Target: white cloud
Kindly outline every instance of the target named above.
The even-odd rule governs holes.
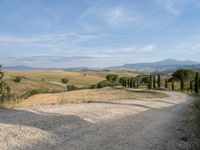
[[[157,47],[153,44],[149,44],[149,45],[143,47],[139,49],[139,52],[150,52],[155,50],[156,48]]]
[[[114,8],[105,12],[105,14],[103,15],[106,22],[112,25],[116,25],[118,24],[130,22],[134,20],[135,18],[133,16],[133,12],[132,12],[129,10],[122,7],[117,7],[115,8]]]
[[[62,33],[50,34],[38,35],[26,36],[8,35],[0,35],[0,45],[4,45],[4,46],[8,45],[23,44],[37,44],[35,43],[44,44],[54,43],[63,42],[68,42],[72,41],[77,42],[89,40],[93,38],[94,38],[95,35],[78,34],[73,32],[69,33]]]
[[[183,8],[187,6],[187,3],[194,1],[192,0],[156,0],[157,3],[162,5],[168,12],[176,16],[179,15]]]

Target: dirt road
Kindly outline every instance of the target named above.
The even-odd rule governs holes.
[[[184,116],[191,101],[191,98],[181,93],[166,92],[170,97],[155,99],[131,100],[111,101],[101,101],[82,104],[74,104],[60,105],[44,106],[24,108],[8,110],[0,110],[0,150],[27,150],[31,149],[40,150],[102,150],[147,150],[184,149],[184,145],[180,143],[180,137],[178,134],[181,130],[179,126],[183,120]]]

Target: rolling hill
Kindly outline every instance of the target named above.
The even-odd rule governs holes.
[[[147,71],[160,71],[174,70],[178,68],[184,67],[189,68],[193,68],[197,69],[200,68],[200,62],[197,62],[189,60],[185,60],[183,61],[171,59],[165,59],[167,60],[157,61],[159,62],[143,63],[127,64],[120,66],[113,67],[109,67],[109,69],[117,69],[121,70],[123,69],[130,70]]]

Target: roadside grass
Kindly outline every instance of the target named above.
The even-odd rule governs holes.
[[[154,91],[140,90],[134,90],[123,88],[117,88],[105,87],[107,88],[99,89],[89,89],[74,91],[67,92],[54,94],[40,94],[32,96],[27,99],[19,101],[15,105],[14,107],[25,107],[41,105],[63,104],[68,103],[86,103],[94,101],[103,101],[118,100],[137,99],[142,99],[149,98],[147,99],[158,98],[162,98],[167,96],[168,95],[158,92]]]
[[[194,102],[192,108],[192,113],[191,117],[190,117],[192,121],[191,125],[192,127],[192,131],[194,135],[192,146],[191,150],[192,149],[200,149],[200,94],[194,94],[192,95],[194,98]]]

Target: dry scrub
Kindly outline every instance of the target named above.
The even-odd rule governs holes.
[[[152,98],[165,97],[166,95],[162,93],[152,91],[138,90],[130,90],[122,88],[105,88],[101,89],[91,89],[74,91],[56,94],[39,94],[31,97],[25,100],[20,101],[16,106],[17,107],[23,107],[39,105],[59,104],[68,103],[78,103],[94,101],[99,100],[103,100],[105,101],[110,100],[129,99],[133,99]]]

